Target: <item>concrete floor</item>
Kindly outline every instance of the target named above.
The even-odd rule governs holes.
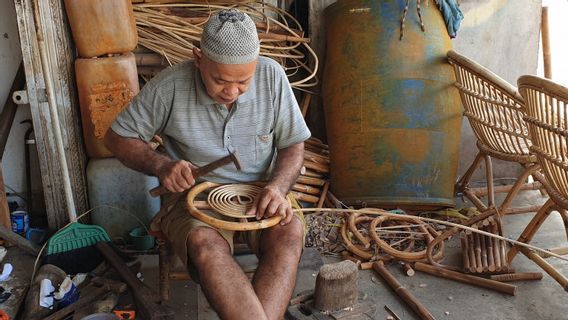
[[[404,276],[400,268],[391,264],[388,268],[398,280],[422,302],[437,319],[568,319],[567,293],[546,273],[543,280],[534,282],[519,282],[517,296],[509,296],[492,291],[420,273],[412,277]],[[419,319],[397,297],[373,271],[361,271],[359,275],[360,296],[375,304],[377,311],[372,319],[387,319],[388,315],[384,308],[385,304],[403,319]],[[176,319],[195,319],[204,320],[219,319],[209,306],[198,286],[192,282],[173,281],[169,304],[176,310]],[[545,223],[531,244],[544,248],[568,246],[562,222],[558,214],[553,213]],[[307,249],[301,262],[295,293],[314,288],[317,271],[322,262],[334,262],[334,259],[319,256],[315,250]],[[522,214],[504,217],[505,236],[516,238],[534,214]],[[142,271],[146,283],[157,290],[157,255],[144,255],[139,257],[143,264]],[[446,244],[445,264],[460,265],[461,253],[455,239]],[[513,262],[513,266],[518,272],[541,271],[537,266],[520,254]],[[528,203],[539,204],[547,200],[537,191],[523,192],[519,203]],[[15,254],[9,250],[9,259],[19,270],[24,261],[29,264],[29,258],[21,254]],[[550,262],[568,276],[568,262],[550,258]],[[253,256],[241,258],[244,264],[255,264]],[[472,206],[458,199],[458,208]],[[25,281],[26,275],[19,277],[17,281]]]
[[[412,277],[404,276],[400,268],[391,264],[388,268],[398,280],[422,302],[437,319],[500,319],[504,320],[523,319],[568,319],[567,293],[546,273],[543,280],[530,282],[518,282],[518,291],[516,296],[510,296],[484,289],[420,273]],[[360,271],[359,286],[362,297],[376,304],[377,310],[373,319],[387,319],[388,315],[384,308],[385,304],[403,319],[419,319],[397,297],[373,271]],[[177,319],[189,319],[210,320],[218,318],[210,308],[198,287],[194,283],[173,282],[171,305],[176,309]],[[541,228],[531,244],[544,248],[568,246],[562,221],[557,213],[553,213]],[[504,217],[504,231],[506,236],[516,239],[533,215],[529,213]],[[318,268],[313,260],[306,262],[300,270],[295,293],[308,289],[313,289]],[[461,255],[458,243],[455,239],[446,244],[446,257],[443,263],[459,265],[461,261]],[[513,266],[517,272],[541,271],[537,266],[521,254],[513,262]],[[156,256],[146,256],[144,270],[148,283],[154,285],[157,280],[149,275],[157,275]],[[526,191],[521,194],[518,203],[540,204],[547,200],[537,191]],[[549,258],[550,262],[568,276],[568,262]],[[458,208],[472,205],[457,198]],[[324,262],[328,263],[336,260],[323,257]]]

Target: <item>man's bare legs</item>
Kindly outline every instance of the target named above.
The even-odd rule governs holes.
[[[228,243],[217,231],[206,227],[200,227],[191,231],[187,241],[188,253],[199,274],[201,286],[210,304],[222,319],[267,319],[264,309],[247,277],[233,258]]]
[[[263,230],[260,246],[259,260],[259,264],[253,279],[253,286],[259,300],[263,307],[268,319],[282,319],[293,291],[295,284],[297,270],[303,247],[303,237],[304,233],[303,226],[298,218],[294,217],[290,223],[285,226],[276,225],[276,226]]]
[[[260,245],[259,264],[252,285],[231,255],[230,248],[225,239],[216,231],[206,227],[194,229],[189,235],[187,243],[189,256],[199,273],[201,286],[211,305],[222,319],[282,319],[292,293],[295,284],[297,269],[303,246],[303,226],[299,219],[294,217],[288,225],[284,226],[277,225],[263,231]]]

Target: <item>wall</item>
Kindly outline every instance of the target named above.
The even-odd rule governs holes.
[[[0,73],[3,77],[0,77],[0,109],[3,108],[5,102],[8,97],[10,88],[21,60],[21,52],[14,5],[12,1],[0,1]],[[12,194],[15,192],[25,195],[26,189],[25,175],[24,146],[24,135],[29,125],[19,123],[23,120],[31,118],[29,105],[20,105],[17,111],[2,160],[2,166],[6,192]],[[22,204],[22,200],[12,196],[8,200],[16,200]]]

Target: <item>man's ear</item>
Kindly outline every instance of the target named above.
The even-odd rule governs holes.
[[[193,47],[194,62],[196,67],[199,68],[202,57],[202,53],[200,49],[196,47]]]

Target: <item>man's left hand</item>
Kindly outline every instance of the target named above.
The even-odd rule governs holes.
[[[265,218],[269,218],[275,215],[279,215],[283,217],[280,223],[282,225],[287,225],[292,220],[293,212],[290,204],[287,199],[285,194],[276,187],[267,185],[256,197],[252,207],[247,213],[247,215],[255,214],[257,219]]]

